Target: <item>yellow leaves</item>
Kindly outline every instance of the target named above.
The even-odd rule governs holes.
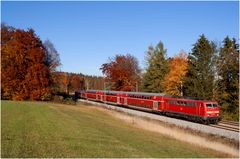
[[[178,55],[174,56],[169,62],[170,69],[169,73],[165,76],[163,83],[164,87],[164,92],[174,95],[180,96],[181,94],[182,81],[184,76],[186,75],[188,66],[187,58],[187,54],[185,52],[181,51]]]

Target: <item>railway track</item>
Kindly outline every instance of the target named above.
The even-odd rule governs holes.
[[[211,125],[209,126],[213,127],[226,130],[237,132],[239,132],[239,122],[232,121],[228,121],[225,120],[221,121],[216,125]]]
[[[223,120],[218,123],[221,123],[230,125],[239,126],[239,122],[231,121]]]

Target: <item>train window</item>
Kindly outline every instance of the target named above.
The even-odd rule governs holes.
[[[215,103],[206,103],[206,107],[210,108],[214,107],[218,107],[219,106]]]
[[[171,100],[171,102],[170,100],[171,104],[177,104],[177,101]]]
[[[207,103],[206,106],[206,107],[211,108],[212,106],[212,104],[211,103]]]
[[[213,103],[213,107],[217,107],[217,104],[215,103]]]
[[[176,104],[175,101],[169,101],[171,105],[172,104]]]

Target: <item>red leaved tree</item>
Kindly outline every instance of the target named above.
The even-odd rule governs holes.
[[[33,100],[47,100],[50,96],[50,72],[48,68],[45,64],[45,50],[40,39],[36,35],[32,29],[26,31],[19,29],[10,29],[10,27],[2,26],[1,30],[6,30],[3,32],[1,32],[1,36],[5,38],[1,43],[1,60],[2,90],[2,95],[3,99],[26,100],[28,99]]]
[[[112,59],[110,59],[109,63],[102,64],[101,69],[104,75],[106,75],[106,78],[107,82],[111,82],[111,88],[112,90],[125,91],[132,91],[136,89],[136,86],[139,79],[140,68],[139,67],[138,60],[133,56],[129,54],[125,55],[117,55]]]

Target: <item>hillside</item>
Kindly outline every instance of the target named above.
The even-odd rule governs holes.
[[[230,157],[223,154],[207,149],[200,148],[200,147],[184,143],[171,138],[135,127],[116,118],[101,110],[85,105],[67,105],[39,102],[23,102],[1,101],[2,118],[1,131],[1,153],[2,157],[87,157],[166,157],[170,158],[181,157],[189,157],[193,158],[198,157]]]

